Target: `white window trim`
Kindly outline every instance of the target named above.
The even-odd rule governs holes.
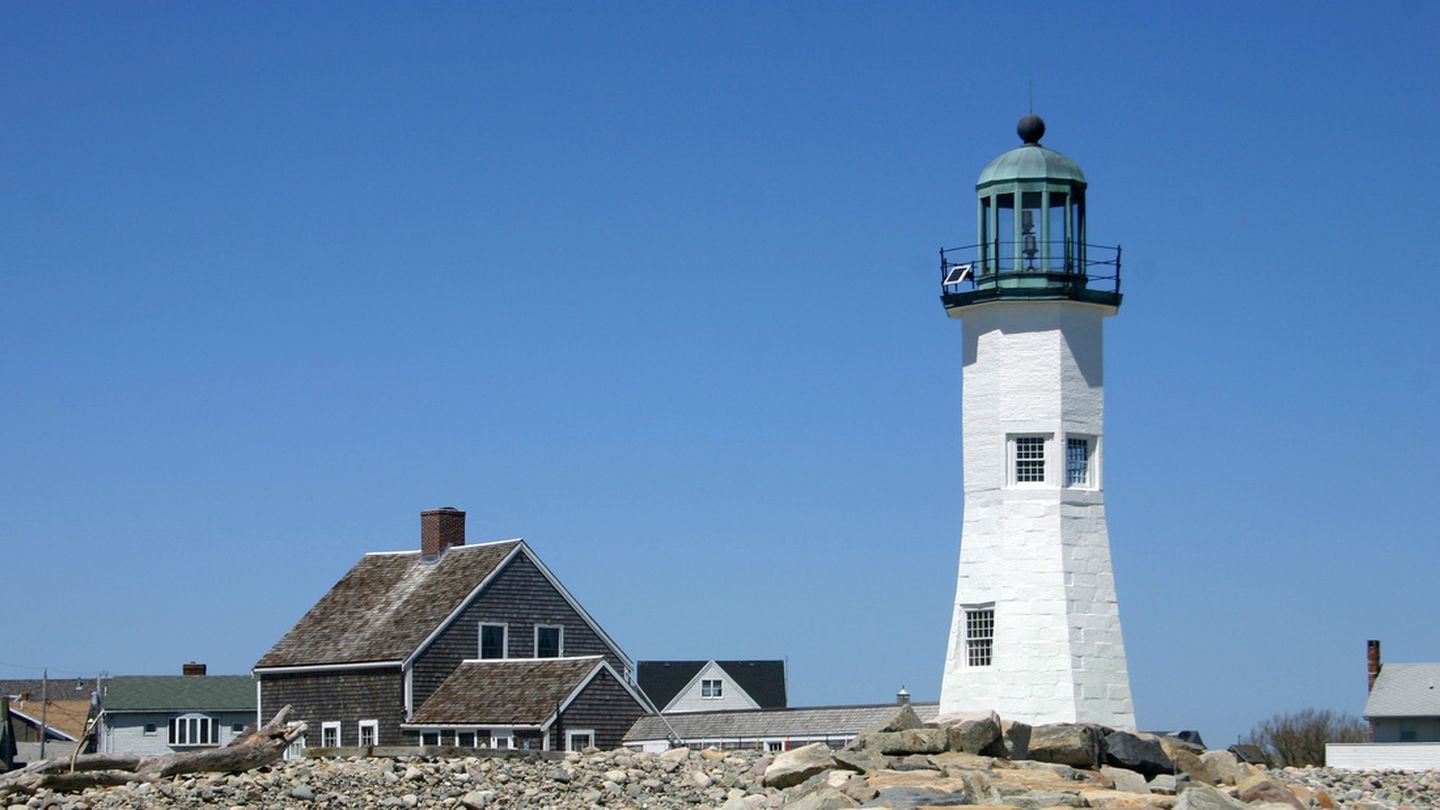
[[[340,747],[341,743],[341,723],[338,721],[325,721],[321,723],[321,747]],[[335,742],[333,746],[326,746],[326,740],[327,732],[334,731],[334,738]]]
[[[1005,446],[1006,453],[1007,485],[1011,487],[1032,489],[1053,487],[1058,479],[1055,472],[1054,434],[1045,432],[1020,432],[1007,434]],[[1019,439],[1042,439],[1042,451],[1044,456],[1042,460],[1042,481],[1019,481],[1018,459]]]
[[[477,631],[477,658],[481,660],[501,660],[509,658],[509,624],[502,622],[481,622]],[[485,627],[499,627],[502,631],[502,656],[498,659],[485,659],[483,647],[483,635]]]
[[[514,750],[515,746],[514,744],[515,738],[512,731],[505,731],[503,732],[492,732],[490,737],[491,743],[490,747],[493,749]],[[500,742],[505,740],[505,745],[501,747]]]
[[[595,745],[596,736],[593,729],[575,729],[566,731],[566,739],[565,750],[570,751],[574,751],[583,750],[583,747],[577,748],[574,744],[574,737],[578,735],[587,735],[591,746]]]
[[[1064,467],[1064,483],[1067,488],[1079,490],[1100,490],[1101,472],[1101,437],[1093,434],[1073,433],[1066,435]],[[1088,442],[1088,477],[1087,482],[1080,484],[1069,484],[1069,443],[1070,439],[1084,440]]]
[[[994,665],[995,658],[996,626],[995,603],[989,602],[962,606],[964,622],[964,649],[963,660],[965,668],[988,668]],[[988,637],[970,637],[969,616],[973,613],[986,612],[990,612],[990,632]],[[971,641],[989,640],[989,662],[985,664],[971,664]]]
[[[724,698],[724,681],[720,678],[702,678],[701,683],[701,698],[704,700],[718,700]],[[706,694],[707,689],[709,684],[715,684],[714,694]]]
[[[366,746],[364,739],[364,732],[368,727],[372,733],[372,742],[368,745],[373,746],[381,745],[378,732],[379,728],[378,720],[374,719],[357,721],[357,743],[362,747]]]
[[[558,633],[557,653],[556,658],[564,658],[564,629],[563,625],[546,624],[538,624],[534,626],[533,637],[533,657],[540,658],[539,638],[541,630],[546,629],[555,629]]]
[[[171,717],[167,724],[167,745],[173,748],[193,748],[216,747],[220,745],[219,735],[221,727],[218,719],[205,715],[191,712]],[[196,736],[209,737],[207,742],[195,742],[189,738],[189,721],[195,721]],[[177,729],[183,729],[185,734],[177,734]],[[181,736],[187,737],[184,742],[178,741]]]

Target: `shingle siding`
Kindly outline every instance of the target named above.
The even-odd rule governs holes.
[[[595,734],[595,746],[602,749],[611,749],[620,747],[626,732],[645,711],[629,692],[608,673],[601,671],[582,691],[563,713],[551,741],[551,748],[563,750],[565,746],[565,734],[567,730],[593,730]]]
[[[414,662],[412,681],[414,706],[421,706],[442,682],[465,660],[479,658],[479,628],[481,623],[503,623],[507,625],[507,656],[513,658],[532,658],[535,654],[535,625],[558,625],[563,627],[563,656],[602,655],[619,673],[624,671],[625,663],[585,621],[531,560],[522,554],[516,556],[496,577],[484,591]]]
[[[307,723],[306,744],[312,747],[320,745],[321,722],[340,722],[341,746],[359,746],[358,722],[362,720],[379,720],[379,745],[408,744],[414,742],[414,734],[402,734],[400,724],[404,718],[404,676],[398,668],[302,673],[265,673],[261,675],[260,714],[267,723],[282,706],[292,705],[291,719]]]

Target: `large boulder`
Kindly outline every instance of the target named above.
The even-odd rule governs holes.
[[[925,724],[918,716],[910,704],[906,704],[897,709],[893,715],[864,729],[862,733],[870,732],[887,733],[923,728]]]
[[[860,734],[847,746],[853,750],[866,751],[876,751],[882,754],[892,756],[903,756],[913,754],[931,754],[945,752],[949,737],[944,729],[932,728],[915,728],[901,731],[867,731]]]
[[[1228,751],[1216,750],[1203,753],[1200,758],[1216,777],[1218,783],[1228,785],[1237,785],[1245,775],[1237,758],[1234,754]]]
[[[1136,772],[1147,778],[1164,773],[1173,773],[1175,766],[1173,761],[1165,752],[1159,741],[1153,738],[1143,738],[1135,734],[1122,731],[1115,731],[1104,737],[1105,761],[1113,765]]]
[[[1151,791],[1145,777],[1135,771],[1120,767],[1107,766],[1101,766],[1100,772],[1113,781],[1115,790],[1129,793],[1146,794]]]
[[[1172,810],[1245,810],[1247,805],[1210,786],[1201,784],[1192,784],[1181,793]]]
[[[948,750],[973,754],[990,753],[1001,737],[1001,722],[999,716],[993,710],[979,712],[960,712],[943,714],[935,718],[932,724],[947,731]]]
[[[800,797],[786,802],[784,806],[789,810],[838,810],[857,807],[861,804],[834,787],[828,786],[822,786]]]
[[[815,743],[779,754],[765,771],[762,781],[765,786],[783,789],[802,783],[807,779],[833,767],[835,763],[828,746],[823,743]]]
[[[1240,800],[1248,804],[1264,803],[1283,804],[1291,806],[1299,810],[1305,810],[1305,806],[1289,791],[1273,780],[1264,775],[1250,776],[1241,782],[1238,792]]]
[[[1085,769],[1096,769],[1104,762],[1104,740],[1101,727],[1090,724],[1071,724],[1063,723],[1039,725],[1032,728],[1029,743],[1029,758],[1034,761],[1057,763]]]
[[[888,766],[887,758],[877,750],[871,749],[856,749],[848,748],[833,752],[833,757],[838,767],[859,773],[875,772]]]
[[[1190,777],[1193,781],[1210,785],[1219,784],[1219,779],[1213,768],[1198,755],[1187,750],[1179,749],[1173,755],[1173,760],[1177,769]]]
[[[988,755],[999,756],[1014,761],[1027,759],[1029,755],[1029,743],[1032,731],[1032,727],[1028,724],[1018,721],[1004,720],[1001,724],[1001,737],[995,747],[999,750],[983,752]]]

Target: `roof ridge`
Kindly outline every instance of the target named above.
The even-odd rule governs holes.
[[[523,536],[504,539],[494,540],[477,543],[467,543],[463,545],[446,546],[446,553],[463,551],[467,549],[481,548],[508,543],[524,542]],[[423,553],[418,549],[407,549],[409,550],[375,551],[365,552],[363,556],[396,556],[419,555]]]

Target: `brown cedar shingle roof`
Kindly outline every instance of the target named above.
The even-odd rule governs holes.
[[[554,714],[558,705],[568,697],[603,660],[599,655],[573,658],[539,659],[505,659],[464,662],[415,713],[409,722],[413,724],[456,724],[541,725]]]
[[[512,540],[476,545],[450,547],[435,561],[425,561],[419,552],[366,554],[257,664],[258,668],[403,660],[417,649],[429,635],[522,541]]]

